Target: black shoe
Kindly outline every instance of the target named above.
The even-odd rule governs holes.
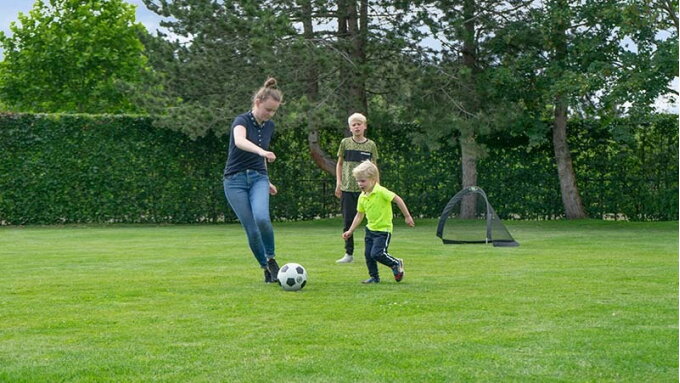
[[[380,279],[378,278],[372,277],[366,280],[362,281],[363,284],[367,284],[380,283]]]
[[[271,276],[272,282],[277,282],[281,283],[278,280],[278,276],[279,266],[275,259],[274,258],[270,258],[267,262],[267,268]]]
[[[271,274],[268,269],[264,269],[264,282],[267,283],[271,283],[275,282],[272,277]]]
[[[397,259],[397,265],[393,266],[392,269],[394,275],[395,281],[399,282],[403,279],[404,273],[403,259]]]

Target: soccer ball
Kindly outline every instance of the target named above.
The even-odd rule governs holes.
[[[277,277],[283,289],[289,291],[294,291],[302,289],[306,285],[307,281],[307,274],[305,268],[299,264],[295,263],[287,263],[279,269]]]

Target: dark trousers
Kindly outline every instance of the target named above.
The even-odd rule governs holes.
[[[343,232],[347,231],[350,227],[356,215],[357,211],[356,212],[358,200],[361,193],[359,192],[350,192],[342,191],[341,200],[341,207],[343,218]],[[354,239],[352,235],[349,238],[345,240],[345,250],[346,254],[353,255],[354,249]]]
[[[388,248],[391,238],[391,233],[379,231],[372,231],[366,228],[365,241],[365,257],[369,275],[374,278],[379,279],[379,274],[377,264],[378,262],[391,268],[398,265],[398,261],[388,253]]]

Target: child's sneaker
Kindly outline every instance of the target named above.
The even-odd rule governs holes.
[[[366,280],[362,281],[363,284],[367,284],[380,283],[380,279],[378,278],[372,277]]]
[[[344,255],[342,258],[337,260],[336,263],[352,263],[353,261],[353,255],[345,254]]]
[[[403,279],[404,273],[403,259],[397,259],[398,264],[392,267],[392,270],[394,275],[395,281],[399,282]]]

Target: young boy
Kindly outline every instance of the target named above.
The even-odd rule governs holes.
[[[338,159],[336,167],[336,183],[335,196],[341,199],[341,206],[343,217],[343,232],[348,230],[356,214],[357,203],[360,195],[360,190],[352,174],[353,169],[363,161],[369,160],[375,163],[378,157],[378,152],[375,142],[365,137],[365,132],[367,128],[366,117],[359,113],[354,113],[348,118],[349,130],[353,133],[351,137],[344,138],[341,142],[337,153]],[[345,252],[344,256],[336,261],[338,263],[353,263],[354,241],[353,236],[350,235],[345,241]]]
[[[349,229],[342,234],[343,238],[348,239],[366,216],[368,221],[366,228],[365,241],[365,257],[370,278],[362,282],[367,284],[380,282],[377,261],[391,268],[396,281],[400,282],[404,275],[403,259],[395,258],[388,253],[388,248],[393,227],[392,220],[393,216],[392,209],[392,202],[396,203],[405,218],[405,222],[412,228],[415,224],[403,200],[393,192],[379,185],[379,172],[377,166],[369,161],[364,161],[353,170],[353,174],[357,181],[357,185],[362,191],[358,202],[357,213]]]

